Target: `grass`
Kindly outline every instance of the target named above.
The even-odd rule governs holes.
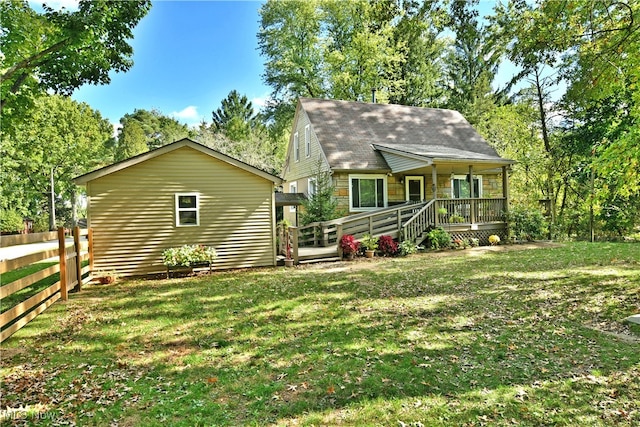
[[[58,281],[59,279],[59,272],[52,275],[14,293],[3,299],[0,305],[0,311],[3,312],[10,309],[17,304],[25,300]],[[57,261],[44,261],[36,263],[8,272],[2,274],[0,278],[0,284],[5,285],[51,266],[57,264]]]
[[[275,268],[215,273],[210,276],[155,281],[123,280],[114,285],[89,287],[52,307],[2,345],[1,372],[3,386],[0,407],[22,410],[0,413],[6,420],[20,416],[18,423],[56,425],[72,422],[81,425],[256,425],[382,425],[431,426],[530,425],[632,426],[640,424],[640,332],[620,323],[625,316],[640,312],[640,244],[575,243],[527,250],[483,249],[416,255],[407,258],[367,260],[300,267],[293,269]]]

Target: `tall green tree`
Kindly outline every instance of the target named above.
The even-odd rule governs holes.
[[[149,150],[146,136],[142,124],[136,120],[131,120],[125,124],[127,125],[121,128],[118,137],[117,143],[114,150],[114,161],[121,161],[143,153]]]
[[[394,18],[393,36],[395,45],[403,59],[393,74],[389,78],[396,82],[393,92],[389,94],[389,103],[413,106],[435,106],[441,103],[443,94],[441,83],[443,79],[444,70],[442,58],[449,42],[443,35],[449,14],[441,1],[404,1],[399,4],[398,16]]]
[[[221,107],[212,112],[212,125],[215,130],[222,133],[228,138],[233,141],[240,141],[249,139],[252,134],[261,130],[261,122],[251,103],[245,95],[240,95],[236,90],[232,90],[225,99],[221,100]]]
[[[553,212],[568,205],[579,206],[580,191],[575,190],[576,185],[583,193],[585,189],[584,178],[588,177],[587,203],[582,204],[582,216],[589,216],[592,237],[598,205],[607,200],[632,200],[640,191],[636,137],[637,130],[640,66],[640,5],[636,2],[606,0],[599,2],[569,2],[543,1],[535,5],[520,0],[497,8],[496,19],[504,35],[508,35],[510,58],[523,68],[519,77],[527,77],[535,84],[542,135],[547,154],[548,176],[546,183],[546,197],[551,198]],[[549,108],[548,89],[558,88],[561,81],[568,87],[559,104],[572,128],[560,135],[547,127]],[[598,105],[604,101],[613,103],[615,95],[624,93],[628,88],[631,92],[627,101],[618,104],[620,113],[615,115],[606,114]],[[578,144],[583,149],[575,151],[572,147],[572,141],[588,137]],[[542,70],[552,66],[553,74],[545,79]],[[597,114],[589,119],[583,114],[587,111]],[[608,185],[596,185],[601,179]],[[571,193],[576,203],[570,202]],[[582,137],[573,138],[572,133]]]
[[[166,145],[180,139],[187,137],[195,137],[196,131],[181,123],[175,119],[167,116],[156,110],[135,109],[133,113],[127,114],[120,119],[121,128],[115,152],[115,156],[118,160],[122,160],[131,156]],[[144,137],[144,146],[141,141],[141,131]]]
[[[111,141],[112,125],[97,112],[84,103],[75,102],[68,97],[57,95],[47,95],[36,99],[33,108],[29,110],[25,120],[16,125],[14,135],[2,134],[2,164],[3,182],[2,193],[3,207],[17,210],[24,215],[37,217],[48,211],[51,219],[50,226],[55,227],[56,210],[71,206],[68,217],[61,220],[71,222],[71,216],[75,209],[77,200],[76,187],[72,182],[72,178],[107,162],[108,157],[107,144]]]
[[[446,99],[445,106],[460,112],[474,125],[478,123],[492,111],[497,101],[497,96],[492,87],[504,50],[500,43],[500,39],[491,37],[488,25],[480,25],[478,18],[478,0],[469,1],[465,0],[454,0],[451,4],[451,16],[449,26],[455,34],[455,39],[445,58],[446,76],[445,84],[446,88]]]
[[[56,11],[44,5],[44,13],[35,12],[25,0],[7,0],[0,3],[1,28],[0,43],[2,50],[0,111],[3,115],[4,126],[12,116],[23,113],[35,96],[48,90],[67,95],[83,84],[109,84],[111,71],[124,72],[131,68],[133,51],[129,43],[133,35],[133,29],[152,7],[150,0],[124,1],[94,0],[81,0],[77,11]]]

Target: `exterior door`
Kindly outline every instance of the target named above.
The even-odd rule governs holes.
[[[424,176],[405,176],[405,197],[407,201],[414,201],[419,202],[425,200],[424,189]]]

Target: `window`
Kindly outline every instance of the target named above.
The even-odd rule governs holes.
[[[308,181],[308,187],[307,194],[310,198],[314,196],[317,192],[317,182],[316,178],[309,178]]]
[[[298,132],[295,132],[294,135],[294,148],[293,146],[294,154],[294,159],[297,163],[298,162],[300,158],[299,143],[299,139]]]
[[[349,175],[350,189],[350,210],[365,211],[386,207],[387,203],[386,196],[386,175]]]
[[[199,195],[196,193],[175,193],[176,219],[176,227],[187,226],[199,226]]]
[[[310,157],[311,153],[310,131],[310,125],[306,125],[305,128],[305,154],[307,158]]]
[[[295,194],[296,192],[297,194],[297,182],[293,182],[289,184],[289,193]],[[291,205],[290,208],[290,212],[296,212],[296,207],[295,205]]]
[[[470,184],[468,178],[470,177],[467,175],[455,175],[452,179],[451,185],[452,189],[452,198],[470,198]],[[478,198],[481,197],[482,185],[482,176],[474,175],[473,184],[474,182],[474,198]]]

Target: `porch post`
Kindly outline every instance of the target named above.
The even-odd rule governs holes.
[[[502,182],[503,192],[504,204],[503,209],[505,213],[508,213],[509,207],[510,192],[509,185],[509,177],[508,179],[509,166],[502,166]]]
[[[292,254],[294,262],[295,265],[299,264],[299,250],[298,231],[298,227],[294,227],[293,226],[289,227],[289,233],[291,237]]]
[[[435,199],[437,198],[437,172],[436,165],[432,163],[432,198]]]
[[[475,197],[474,184],[473,165],[469,165],[469,176],[470,198],[471,199],[470,206],[470,222],[475,225],[476,222],[476,202]]]

